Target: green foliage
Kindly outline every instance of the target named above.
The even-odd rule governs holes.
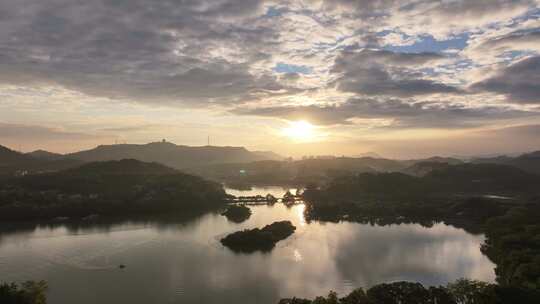
[[[48,289],[47,283],[44,281],[34,282],[36,281],[27,281],[19,285],[12,283],[4,283],[0,284],[0,303],[5,304],[46,304],[46,293]]]
[[[87,164],[79,168],[53,173],[27,176],[13,179],[0,185],[0,220],[24,220],[60,217],[84,217],[91,214],[113,215],[131,213],[144,213],[186,210],[201,210],[219,207],[225,203],[226,193],[221,185],[198,177],[182,173],[155,163],[146,163],[134,160],[122,160]]]
[[[404,282],[384,283],[371,287],[366,292],[361,288],[356,289],[344,297],[340,299],[336,293],[331,291],[327,297],[320,296],[311,301],[304,299],[282,299],[278,304],[506,304],[510,303],[529,304],[533,304],[540,303],[540,293],[534,290],[505,286],[501,286],[473,280],[461,279],[445,287],[443,286],[425,288],[420,283]]]
[[[235,251],[240,252],[268,251],[272,249],[278,241],[282,240],[293,234],[296,228],[290,221],[281,221],[279,222],[275,222],[262,228],[262,229],[257,228],[249,230],[239,231],[232,233],[221,239],[221,243]]]

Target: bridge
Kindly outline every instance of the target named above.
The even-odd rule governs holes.
[[[273,204],[277,202],[281,202],[285,204],[293,204],[299,201],[302,201],[303,199],[301,195],[294,195],[289,192],[279,199],[270,194],[268,194],[265,196],[260,195],[252,196],[230,196],[229,203],[233,204],[254,205]]]

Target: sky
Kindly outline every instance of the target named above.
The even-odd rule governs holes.
[[[244,146],[252,150],[270,150],[283,155],[359,155],[368,151],[395,158],[410,158],[434,155],[485,155],[540,150],[540,0],[290,0],[286,1],[238,0],[2,0],[0,4],[0,144],[22,151],[41,149],[62,153],[91,148],[101,144],[144,143],[166,139],[177,144],[206,146],[208,135],[212,145]]]

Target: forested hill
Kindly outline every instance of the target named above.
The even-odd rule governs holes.
[[[56,171],[73,167],[80,165],[83,162],[67,158],[48,159],[32,157],[32,154],[24,154],[0,145],[0,177],[5,176],[11,176],[19,174],[52,171]]]
[[[499,194],[504,195],[522,195],[531,196],[539,194],[540,176],[509,166],[494,164],[460,164],[462,165],[446,166],[436,169],[421,177],[417,177],[397,172],[389,173],[366,173],[344,176],[333,179],[324,186],[320,194],[326,197],[342,200],[352,200],[367,196],[395,198],[406,197],[443,197],[454,196],[462,194],[467,195]]]
[[[507,165],[519,168],[525,171],[533,173],[540,174],[540,151],[536,151],[534,152],[528,153],[515,157],[502,156],[498,157],[488,158],[479,158],[471,160],[474,163],[494,163]]]
[[[226,193],[220,184],[208,181],[196,176],[185,174],[157,163],[147,163],[134,160],[123,160],[91,163],[86,164],[80,167],[56,172],[15,177],[8,180],[0,185],[0,220],[20,220],[61,217],[84,217],[91,214],[110,215],[118,215],[145,212],[180,212],[216,208],[225,203]]]

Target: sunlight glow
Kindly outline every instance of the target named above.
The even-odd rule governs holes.
[[[286,136],[294,140],[299,141],[308,141],[316,137],[316,133],[315,126],[308,122],[303,120],[297,121],[289,122],[289,127],[282,129],[282,133]]]

